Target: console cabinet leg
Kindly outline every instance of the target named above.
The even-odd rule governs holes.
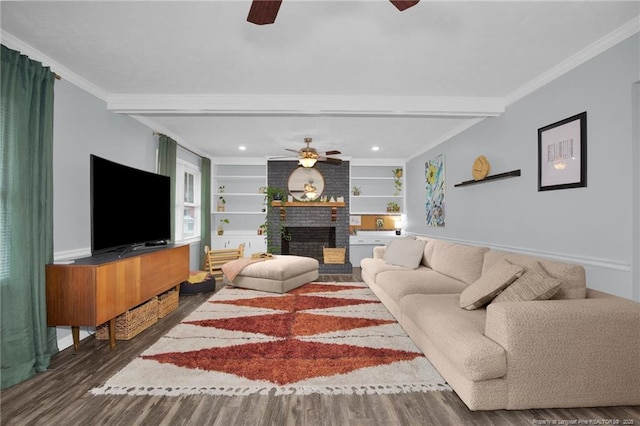
[[[80,346],[79,331],[79,326],[73,326],[71,327],[73,342],[74,348],[77,352],[78,351]]]
[[[116,319],[114,318],[109,321],[109,339],[110,349],[112,350],[115,348],[116,344]]]

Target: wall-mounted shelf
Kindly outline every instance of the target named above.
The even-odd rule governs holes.
[[[286,201],[284,202],[276,200],[270,204],[274,207],[283,207],[281,206],[288,207],[345,207],[345,202],[312,202],[314,201],[306,202],[302,201],[298,202],[296,201],[290,202]]]
[[[346,202],[292,202],[272,201],[272,207],[280,207],[280,220],[285,222],[286,218],[286,211],[285,207],[331,207],[331,221],[334,222],[337,220],[337,208],[346,206]]]
[[[520,169],[507,172],[489,176],[481,180],[471,180],[462,182],[453,186],[458,187],[482,183],[490,181],[508,178],[513,177],[521,176],[521,170]]]

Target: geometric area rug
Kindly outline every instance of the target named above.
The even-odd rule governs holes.
[[[103,386],[90,390],[94,395],[159,395],[174,396],[198,394],[220,395],[281,394],[383,394],[452,390],[414,344],[391,314],[364,283],[328,283],[312,282],[284,294],[269,293],[230,287],[223,288],[134,360],[113,376]]]

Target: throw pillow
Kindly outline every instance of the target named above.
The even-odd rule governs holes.
[[[411,269],[416,269],[420,265],[426,243],[426,240],[418,240],[411,238],[396,238],[391,241],[387,247],[384,254],[383,259],[386,263],[405,267]]]
[[[545,300],[550,298],[558,291],[563,280],[550,276],[539,262],[536,262],[526,268],[524,274],[509,286],[493,300],[494,303],[518,301],[522,301]]]
[[[493,298],[514,281],[523,273],[523,268],[517,265],[512,264],[505,260],[501,259],[484,273],[480,277],[461,292],[460,297],[460,307],[469,310],[477,309],[490,302]]]

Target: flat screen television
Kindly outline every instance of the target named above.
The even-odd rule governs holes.
[[[93,255],[113,251],[129,250],[137,246],[166,244],[171,237],[170,200],[171,186],[169,177],[145,171],[114,162],[91,154],[90,158],[91,182],[91,247]]]

